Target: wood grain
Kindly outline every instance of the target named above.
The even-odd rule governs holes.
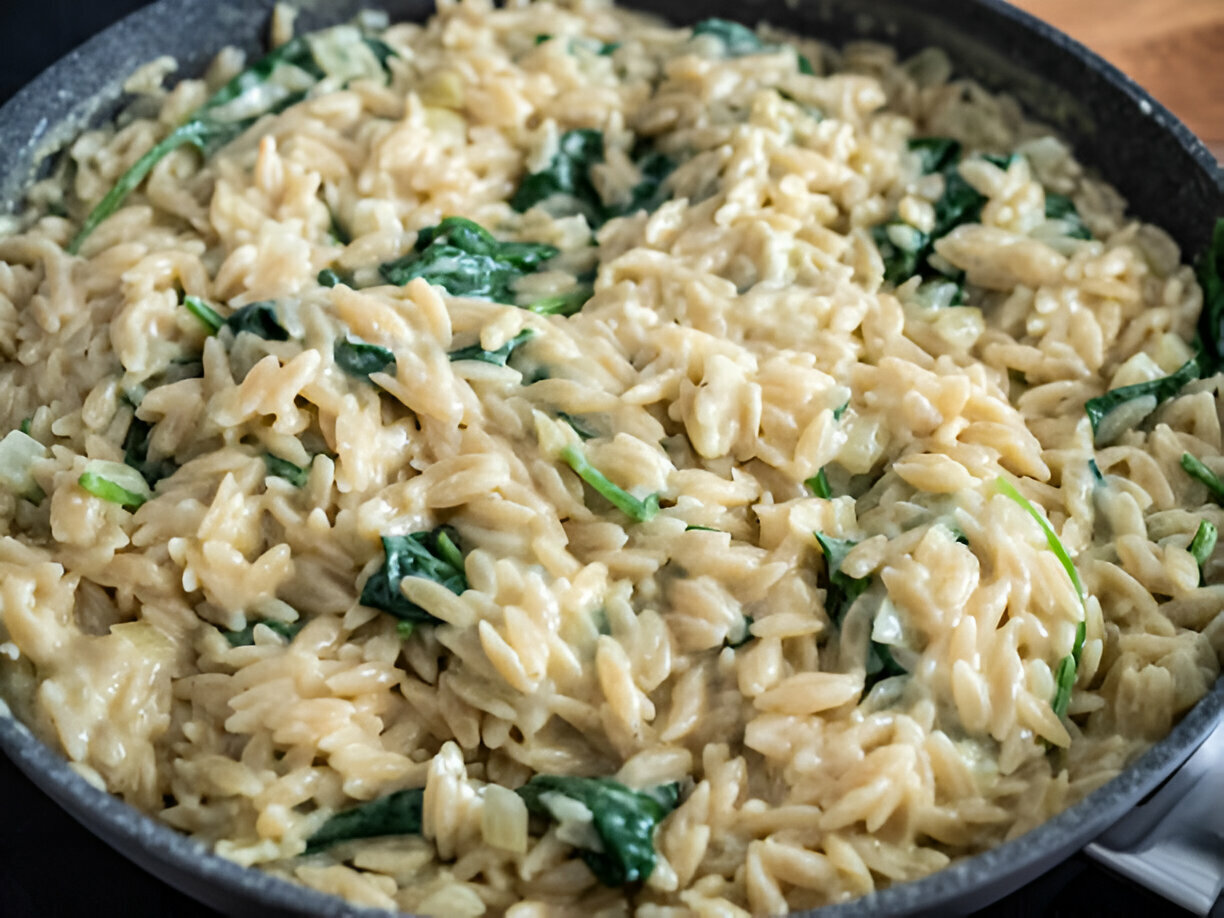
[[[1224,161],[1224,0],[1011,0],[1016,5],[1062,29],[1109,60],[1142,85],[1190,126]]]

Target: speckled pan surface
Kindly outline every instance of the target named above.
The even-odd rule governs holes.
[[[1080,160],[1093,165],[1128,198],[1136,215],[1165,227],[1188,253],[1202,248],[1214,217],[1224,213],[1224,175],[1209,152],[1167,111],[1109,65],[1059,33],[996,0],[745,0],[694,3],[630,2],[681,23],[715,15],[750,22],[760,20],[836,42],[859,37],[878,38],[910,51],[934,44],[947,50],[960,70],[992,89],[1014,93],[1034,115],[1055,125],[1073,142]],[[0,110],[0,205],[11,209],[43,156],[114,107],[122,80],[139,64],[165,53],[176,56],[184,73],[195,73],[225,43],[256,48],[273,0],[161,0],[93,39],[42,75]],[[1108,827],[1182,762],[1214,726],[1224,706],[1223,681],[1162,741],[1113,782],[1028,835],[927,878],[819,912],[828,918],[880,914],[952,914],[982,907],[1044,871]],[[0,750],[81,823],[149,871],[226,914],[346,916],[376,914],[212,856],[204,848],[87,784],[10,717],[0,717]],[[362,6],[382,6],[398,18],[424,18],[431,5],[413,0],[365,3],[354,0],[302,0],[301,28],[309,29],[347,18]]]

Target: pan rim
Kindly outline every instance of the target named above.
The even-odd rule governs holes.
[[[126,857],[165,880],[165,873],[149,868],[150,863],[168,865],[200,884],[220,885],[255,906],[339,918],[388,914],[384,910],[361,907],[255,868],[241,866],[83,779],[60,753],[37,738],[0,699],[0,750],[74,819],[95,834],[102,835],[91,821],[106,829],[104,840]],[[848,918],[868,915],[933,911],[948,901],[985,887],[1007,866],[1006,877],[1069,853],[1116,822],[1119,807],[1130,808],[1192,753],[1216,725],[1224,708],[1223,678],[1161,739],[1117,775],[1078,803],[1017,838],[913,881],[893,885],[854,900],[795,915]],[[966,0],[1080,61],[1126,97],[1182,148],[1224,196],[1224,171],[1203,142],[1190,129],[1130,77],[1054,27],[1001,0]],[[89,61],[101,58],[112,42],[131,31],[153,31],[159,22],[180,24],[198,4],[191,0],[159,0],[131,13],[66,54],[0,106],[0,124],[28,122],[45,98],[58,96],[72,73],[87,72]],[[101,110],[118,96],[105,87],[77,101],[70,118],[58,125],[35,120],[26,146],[8,161],[21,163],[25,151],[55,140],[62,125],[70,122],[69,137],[79,129],[84,112]],[[16,176],[11,166],[0,169],[0,187],[24,188],[31,175]],[[0,201],[0,211],[19,208],[21,199],[15,193]],[[245,5],[250,15],[261,15],[270,1]],[[755,19],[755,7],[744,8],[745,19]],[[236,37],[235,44],[250,40],[253,35]]]

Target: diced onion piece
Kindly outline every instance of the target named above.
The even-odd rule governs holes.
[[[354,25],[342,25],[306,36],[312,55],[319,66],[327,75],[343,83],[362,78],[373,79],[385,84],[387,75],[377,57],[366,43],[360,30]]]
[[[43,444],[19,430],[13,430],[0,441],[0,484],[18,496],[37,501],[44,495],[31,474],[31,468],[34,462],[47,457],[49,453]]]
[[[88,492],[100,498],[133,510],[139,507],[152,496],[152,492],[142,475],[131,467],[121,463],[102,460],[91,460],[78,480],[79,485]]]

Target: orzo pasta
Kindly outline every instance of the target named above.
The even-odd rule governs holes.
[[[1220,383],[1224,229],[1197,276],[1165,232],[1127,217],[1125,202],[1010,99],[956,78],[938,50],[904,60],[878,44],[843,47],[713,19],[681,29],[595,1],[492,4],[447,1],[427,24],[362,21],[294,39],[291,13],[277,9],[269,58],[223,50],[204,78],[161,87],[173,62],[156,61],[129,81],[131,103],[116,121],[77,138],[0,238],[0,653],[5,698],[84,777],[229,857],[360,903],[432,914],[770,914],[839,901],[925,874],[1030,829],[1112,777],[1208,691],[1224,651]]]

